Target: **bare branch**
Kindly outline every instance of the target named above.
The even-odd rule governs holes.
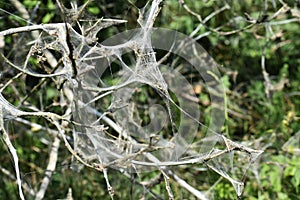
[[[172,171],[168,170],[168,175],[174,179],[179,185],[187,190],[191,193],[196,197],[199,199],[204,200],[208,200],[208,198],[201,192],[193,187],[184,180],[182,179],[174,173]]]
[[[5,129],[4,130],[3,113],[3,107],[1,103],[0,106],[0,132],[1,136],[3,139],[11,154],[12,155],[15,169],[16,177],[18,186],[19,194],[19,195],[22,200],[26,200],[25,199],[22,188],[22,183],[20,173],[18,157],[16,150],[12,144],[9,138],[9,136]]]
[[[45,193],[47,189],[53,173],[55,171],[58,155],[58,151],[60,143],[60,141],[58,137],[55,137],[53,143],[52,142],[52,147],[49,156],[49,160],[48,165],[46,170],[45,175],[42,181],[42,183],[40,187],[40,189],[37,193],[35,198],[36,200],[40,200],[44,198]]]

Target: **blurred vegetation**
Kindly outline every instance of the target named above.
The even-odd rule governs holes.
[[[300,58],[299,54],[300,44],[300,1],[280,1],[285,3],[297,13],[297,17],[291,10],[269,21],[273,22],[295,18],[299,21],[272,26],[272,32],[267,28],[268,24],[263,22],[255,24],[251,27],[233,34],[224,35],[214,32],[197,40],[219,64],[226,90],[229,114],[224,129],[228,130],[229,137],[237,141],[253,141],[253,147],[265,151],[258,163],[254,164],[257,170],[248,171],[245,178],[245,190],[243,194],[244,199],[257,200],[282,199],[287,200],[300,200],[300,159],[299,155],[300,141]],[[220,31],[229,31],[239,29],[247,26],[247,22],[239,18],[246,18],[245,12],[254,19],[261,19],[265,14],[267,19],[278,11],[282,4],[276,0],[257,0],[231,1],[216,1],[212,0],[201,1],[185,0],[186,5],[193,11],[200,14],[204,18],[224,6],[227,2],[230,8],[220,13],[208,21],[205,26],[193,37],[198,36],[212,29],[224,25]],[[74,199],[111,199],[106,191],[106,185],[102,174],[90,169],[82,170],[78,173],[70,169],[71,157],[62,145],[59,152],[59,163],[46,194],[46,199],[61,199],[67,196],[68,188],[72,188]],[[43,140],[43,137],[51,141],[52,137],[39,130],[32,130],[17,122],[10,122],[9,127],[11,138],[18,152],[23,180],[35,190],[44,174],[50,148]],[[98,18],[111,18],[126,19],[129,23],[101,31],[99,35],[99,42],[115,33],[137,27],[138,8],[142,8],[147,1],[119,1],[98,0],[91,2],[88,6],[86,15]],[[156,27],[163,27],[177,30],[186,34],[191,34],[199,24],[197,17],[192,15],[176,0],[168,0],[163,3],[161,12],[156,22]],[[195,170],[187,170],[183,168],[174,170],[184,176],[186,181],[201,191],[207,190],[212,184],[216,183],[213,194],[211,199],[237,199],[234,190],[229,182],[222,179],[218,181],[217,176],[212,172],[202,172],[196,169],[202,166],[195,165]],[[32,0],[22,0],[21,2],[32,15],[29,20],[37,24],[41,23],[62,22],[62,17],[53,0],[36,1]],[[121,174],[111,169],[109,172],[111,184],[116,192],[115,199],[140,199],[144,191],[142,187]],[[47,86],[30,96],[27,102],[35,102],[37,108],[43,106],[45,110],[64,113],[58,103],[59,93],[52,82],[48,82]],[[21,15],[9,1],[0,1],[0,8],[13,14],[9,15],[0,10],[0,23],[1,31],[14,27],[25,26],[27,22],[16,17]],[[6,173],[0,172],[0,199],[18,199],[17,185]],[[33,87],[29,85],[35,80],[29,77],[30,81],[19,80],[5,90],[5,95],[9,97],[17,89],[22,97]],[[12,161],[5,145],[1,141],[0,146],[0,162],[1,168],[8,169],[14,175]],[[265,65],[272,84],[278,87],[271,91],[269,98],[265,91],[265,81],[261,66],[262,54],[265,54]],[[177,199],[194,199],[187,191],[179,187],[176,182],[171,180],[171,186]],[[10,56],[10,49],[14,48],[14,36],[7,36],[5,40],[4,54]],[[165,199],[168,198],[164,184],[156,185],[153,191]],[[202,103],[204,112],[209,112],[210,106],[206,102],[208,97],[200,93],[198,98]],[[12,96],[9,101],[17,105],[19,100]],[[9,74],[5,77],[1,77],[1,82],[5,82],[10,78]],[[6,71],[0,62],[0,71]],[[288,142],[291,137],[295,143]],[[85,1],[78,1],[80,6]],[[41,119],[30,119],[34,122]],[[69,6],[68,1],[64,5]],[[28,193],[28,199],[32,199]]]

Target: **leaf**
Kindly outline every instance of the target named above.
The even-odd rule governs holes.
[[[272,171],[269,173],[270,179],[270,185],[274,186],[273,187],[272,189],[277,192],[281,191],[281,182],[280,169],[277,167],[273,167]]]
[[[47,23],[54,17],[55,13],[47,13],[42,19],[42,23],[46,24]]]
[[[298,167],[300,166],[296,167],[295,173],[291,181],[294,187],[296,188],[297,192],[298,192],[300,184],[300,167]]]
[[[90,7],[88,8],[88,12],[94,15],[98,15],[100,13],[100,9],[98,7],[94,6],[95,7]]]

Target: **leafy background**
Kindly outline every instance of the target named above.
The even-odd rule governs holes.
[[[231,1],[216,1],[212,0],[200,1],[186,0],[186,4],[190,9],[204,18],[227,3],[231,8],[220,13],[207,22],[205,27],[200,30],[195,37],[221,25],[224,32],[239,29],[248,25],[246,21],[238,17],[246,18],[245,12],[254,19],[261,19],[265,16],[269,17],[276,13],[283,4],[294,10],[298,15],[290,10],[269,21],[274,22],[295,18],[299,21],[272,26],[273,34],[266,28],[268,20],[255,24],[251,27],[233,34],[224,35],[214,32],[197,40],[219,64],[223,82],[226,88],[228,107],[228,116],[224,125],[230,138],[240,142],[247,141],[253,141],[253,147],[265,150],[264,154],[254,166],[255,170],[246,172],[244,199],[258,200],[279,199],[300,199],[300,159],[299,155],[300,141],[300,97],[300,58],[299,54],[300,44],[300,1],[257,0]],[[62,145],[59,150],[59,163],[47,190],[45,199],[61,199],[67,196],[68,188],[72,188],[73,199],[111,199],[107,193],[105,181],[102,174],[90,169],[86,169],[76,172],[70,168],[71,156]],[[17,122],[11,122],[9,126],[11,139],[16,148],[19,156],[23,181],[36,190],[44,174],[50,147],[42,138],[51,139],[51,137],[39,130],[30,129]],[[142,8],[147,1],[114,1],[98,0],[90,3],[87,9],[88,16],[124,19],[128,21],[125,25],[120,25],[104,30],[98,35],[100,41],[118,32],[137,27],[138,8]],[[205,191],[214,184],[213,199],[236,199],[235,191],[228,181],[220,179],[212,172],[201,172],[199,164],[191,168],[182,167],[176,170],[189,183],[201,191]],[[186,34],[191,34],[199,24],[199,20],[189,12],[176,0],[168,0],[163,3],[161,12],[156,22],[155,26],[174,29]],[[62,17],[53,0],[22,0],[21,2],[32,15],[30,20],[35,23],[43,23],[62,22]],[[5,145],[1,141],[0,146],[1,177],[0,182],[0,199],[18,199],[17,187],[14,178],[10,176],[14,171],[12,161]],[[141,186],[114,170],[110,170],[110,181],[116,192],[115,199],[138,199],[144,191]],[[54,84],[51,82],[29,97],[28,101],[38,106],[40,101],[51,111],[64,113],[55,102],[59,100],[59,93]],[[25,26],[27,22],[15,16],[21,16],[10,1],[0,1],[0,8],[15,15],[10,15],[0,10],[0,23],[1,31],[14,27]],[[16,88],[20,91],[20,95],[24,96],[35,83],[35,78],[29,77],[16,81],[4,92],[8,96],[14,93]],[[271,91],[268,98],[265,91],[265,81],[261,66],[261,60],[265,50],[266,68],[273,86],[283,86]],[[191,199],[195,198],[171,179],[171,186],[177,199]],[[6,36],[5,45],[1,50],[7,56],[17,44],[13,36]],[[154,186],[153,191],[158,194],[164,199],[168,198],[164,183]],[[205,94],[200,93],[199,98],[204,108],[204,112],[209,112],[210,107]],[[0,77],[2,84],[12,77],[8,74]],[[144,178],[152,178],[156,173],[140,175]],[[11,95],[10,101],[18,105],[18,99]],[[5,67],[0,59],[0,71],[6,71]],[[27,193],[28,200],[34,198]],[[80,6],[85,1],[77,1]],[[33,122],[41,119],[29,119]],[[64,5],[69,6],[67,0]],[[10,173],[4,172],[6,168]]]

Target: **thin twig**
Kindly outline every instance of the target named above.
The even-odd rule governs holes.
[[[191,193],[196,197],[199,199],[204,200],[208,200],[208,198],[201,192],[193,187],[184,180],[182,179],[173,172],[170,170],[167,171],[169,176],[173,178],[179,185],[187,190]]]
[[[43,30],[47,32],[49,32],[49,30],[55,30],[60,27],[64,27],[64,23],[54,23],[52,24],[47,24],[33,25],[21,27],[13,28],[8,29],[0,32],[0,36],[4,36],[13,34],[17,33],[26,32],[37,30]]]
[[[170,179],[166,173],[162,170],[159,170],[162,172],[165,182],[166,186],[166,190],[167,190],[169,196],[169,200],[174,200],[174,196],[170,186],[169,179]]]
[[[22,4],[17,0],[10,0],[10,1],[20,13],[21,17],[22,17],[27,20],[30,18],[29,14],[26,9],[23,5],[24,4]]]
[[[20,183],[22,184],[22,188],[28,193],[32,196],[35,196],[36,193],[31,187],[28,183],[24,182]],[[12,174],[11,173],[11,172],[4,168],[3,169],[0,165],[0,170],[3,174],[7,176],[11,179],[15,181],[16,181],[16,179],[14,175]],[[1,179],[4,180],[4,179],[5,178]]]
[[[112,200],[115,198],[113,198],[114,194],[114,191],[112,187],[109,182],[107,172],[107,168],[104,168],[103,171],[104,177],[107,185],[107,189],[109,193]]]
[[[3,115],[3,107],[1,103],[0,105],[0,133],[3,139],[11,154],[12,155],[15,169],[17,182],[19,191],[19,195],[22,200],[26,200],[25,199],[22,188],[22,183],[20,173],[18,157],[16,149],[15,149],[10,140],[8,134],[4,128]]]
[[[40,189],[37,193],[35,200],[40,200],[44,198],[45,193],[47,189],[53,173],[55,171],[58,155],[58,151],[60,143],[60,141],[58,137],[56,136],[53,141],[51,150],[49,156],[49,160],[48,165],[46,170],[45,175],[42,181],[42,183],[40,187]]]
[[[68,72],[65,70],[60,70],[62,71],[57,73],[51,74],[39,74],[31,72],[30,71],[20,67],[14,64],[10,61],[1,53],[0,55],[4,60],[5,62],[14,68],[24,73],[35,77],[44,78],[50,78],[52,77],[65,75]]]

